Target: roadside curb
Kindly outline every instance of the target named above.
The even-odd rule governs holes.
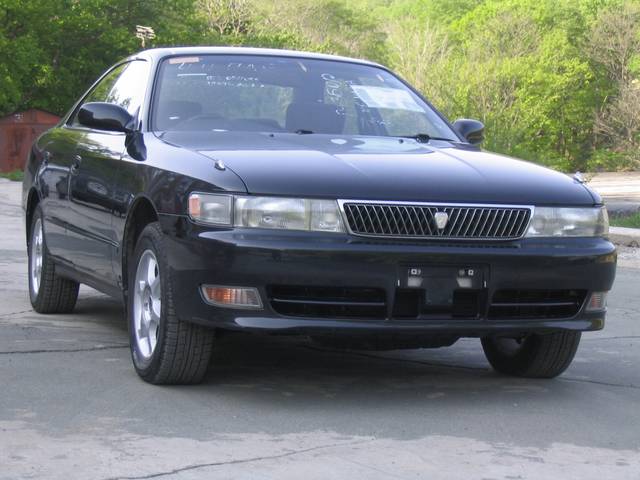
[[[619,245],[634,247],[640,247],[640,229],[633,228],[619,227],[610,227],[609,238],[614,244]]]

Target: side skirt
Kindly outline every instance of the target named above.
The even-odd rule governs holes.
[[[73,266],[54,256],[54,258],[56,273],[62,277],[70,279],[82,284],[87,285],[95,289],[120,301],[124,301],[123,291],[116,285],[110,284],[78,270]]]

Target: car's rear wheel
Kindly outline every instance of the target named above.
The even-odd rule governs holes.
[[[517,338],[488,337],[482,338],[482,345],[486,356],[489,362],[496,371],[510,375],[534,378],[552,378],[558,376],[566,370],[575,356],[581,337],[581,332],[563,331],[546,334],[531,334]]]
[[[79,283],[56,275],[55,265],[47,250],[41,206],[37,206],[32,218],[28,248],[29,294],[31,303],[35,311],[39,313],[70,313],[74,308],[78,297]]]
[[[129,261],[128,314],[131,353],[134,366],[141,378],[150,383],[157,384],[191,384],[200,382],[206,373],[212,350],[214,335],[212,330],[179,319],[176,315],[173,304],[173,291],[163,239],[162,231],[157,223],[151,223],[144,228],[138,240],[133,256]]]

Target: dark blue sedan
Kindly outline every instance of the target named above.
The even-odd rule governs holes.
[[[121,61],[106,72],[57,125],[35,141],[28,160],[23,192],[29,260],[29,292],[34,309],[41,313],[71,312],[76,302],[80,282],[125,301],[133,363],[140,377],[153,384],[199,382],[205,375],[218,334],[232,329],[267,334],[300,334],[327,345],[355,349],[393,349],[449,346],[462,337],[480,337],[488,359],[497,372],[528,377],[553,377],[563,372],[573,359],[582,332],[604,328],[606,294],[615,279],[616,250],[608,240],[608,219],[601,198],[579,180],[537,165],[479,150],[484,133],[481,122],[465,119],[450,123],[410,86],[383,66],[360,60],[300,52],[236,48],[179,48],[148,50]]]

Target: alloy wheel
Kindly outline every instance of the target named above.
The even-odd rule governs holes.
[[[138,352],[146,359],[152,356],[157,344],[161,314],[161,283],[159,266],[155,254],[150,250],[145,250],[141,256],[137,267],[133,295],[133,318],[135,339]]]
[[[41,283],[43,260],[43,233],[42,222],[40,218],[38,218],[33,227],[30,249],[31,262],[30,267],[31,287],[35,295],[38,294]]]

